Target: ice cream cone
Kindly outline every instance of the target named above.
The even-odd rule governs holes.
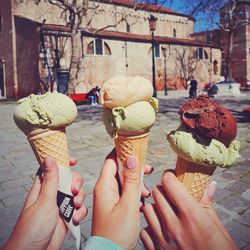
[[[138,163],[141,169],[142,175],[143,177],[145,162],[145,160],[147,148],[149,133],[139,135],[135,136],[126,136],[118,135],[118,136],[115,140],[115,146],[117,154],[118,160],[118,165],[119,169],[118,170],[122,186],[123,184],[123,176],[122,178],[123,169],[126,165],[126,160],[128,156],[136,156],[138,161]]]
[[[65,131],[65,128],[60,128],[56,129],[38,129],[34,130],[28,135],[28,139],[31,146],[40,165],[42,165],[45,157],[47,156],[51,156],[52,157],[56,160],[58,164],[64,167],[68,167],[69,165],[68,150],[67,143],[67,139]]]
[[[214,172],[216,167],[214,166],[208,166],[202,165],[189,161],[178,156],[177,158],[176,169],[176,175],[178,179],[178,180],[182,182],[189,192],[195,199],[199,200],[202,196],[206,188],[209,183],[210,179]]]

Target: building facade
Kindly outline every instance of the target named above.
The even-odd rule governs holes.
[[[192,77],[196,78],[201,87],[205,82],[218,81],[221,77],[221,51],[220,46],[203,41],[192,36],[194,29],[194,19],[189,16],[179,13],[167,8],[146,4],[135,7],[134,3],[124,0],[116,0],[114,1],[101,1],[95,10],[95,14],[88,13],[83,19],[81,27],[81,41],[78,46],[80,47],[78,81],[75,86],[75,93],[85,93],[95,86],[100,86],[108,79],[116,75],[123,75],[128,76],[139,75],[152,80],[152,38],[154,46],[156,86],[158,90],[185,88],[187,80]],[[0,16],[1,20],[0,33],[0,69],[3,76],[1,82],[1,95],[10,98],[19,98],[30,94],[48,90],[48,82],[53,84],[61,92],[67,92],[67,86],[61,85],[59,79],[69,69],[71,54],[71,37],[70,29],[67,25],[68,15],[56,6],[49,4],[44,0],[37,4],[33,1],[4,0],[0,1]],[[156,27],[153,38],[149,28],[148,18],[152,13],[157,18]]]
[[[236,19],[234,24],[235,28],[232,31],[232,50],[229,54],[229,38],[230,40],[229,28],[227,32],[223,29],[217,29],[206,32],[195,33],[191,35],[194,40],[199,41],[205,43],[212,44],[221,48],[222,52],[221,71],[221,75],[226,76],[227,72],[227,62],[230,54],[231,58],[231,78],[235,81],[243,85],[250,80],[250,27],[249,23],[250,19],[249,12],[250,14],[250,1],[240,0],[242,1],[238,1],[238,6],[234,13]],[[225,22],[227,19],[228,12],[222,9],[221,8],[220,15],[220,23],[222,27],[226,27]],[[214,67],[216,67],[216,63],[215,61]]]

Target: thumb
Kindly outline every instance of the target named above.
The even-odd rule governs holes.
[[[200,201],[200,204],[204,207],[211,207],[213,202],[214,195],[216,190],[217,183],[214,181],[210,183],[204,193]]]
[[[42,183],[41,185],[41,189],[38,200],[42,200],[44,202],[46,201],[50,203],[56,202],[58,185],[59,177],[58,167],[56,162],[53,158],[47,157],[45,157],[43,166],[44,170],[44,174]]]
[[[217,183],[214,181],[210,183],[208,187],[205,191],[200,201],[201,206],[203,206],[206,210],[210,218],[221,230],[230,241],[231,241],[231,237],[224,225],[222,223],[220,219],[214,209],[212,205]]]
[[[123,190],[121,198],[123,200],[127,203],[139,205],[137,203],[139,200],[139,196],[141,192],[140,187],[141,187],[140,182],[141,184],[141,170],[136,157],[134,156],[128,156],[127,160],[126,161],[126,167],[124,168],[123,177]]]

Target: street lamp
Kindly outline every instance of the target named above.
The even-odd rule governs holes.
[[[168,95],[168,91],[167,80],[166,63],[167,52],[167,48],[163,47],[162,48],[164,59],[164,87],[165,95]]]
[[[148,19],[149,23],[149,27],[152,35],[152,80],[154,92],[153,93],[153,97],[157,97],[156,83],[155,76],[155,56],[154,51],[155,53],[154,48],[154,32],[156,28],[156,24],[157,18],[155,17],[151,14],[149,18]]]

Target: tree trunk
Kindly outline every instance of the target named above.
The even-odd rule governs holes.
[[[68,93],[69,94],[74,94],[76,91],[76,87],[79,82],[78,75],[80,62],[82,54],[81,47],[81,31],[78,29],[79,28],[74,26],[72,29],[71,40],[72,38],[72,50],[70,66],[69,78]]]
[[[230,30],[228,36],[228,50],[226,64],[226,69],[225,80],[227,81],[232,80],[232,60],[233,44],[233,32],[234,31]]]

